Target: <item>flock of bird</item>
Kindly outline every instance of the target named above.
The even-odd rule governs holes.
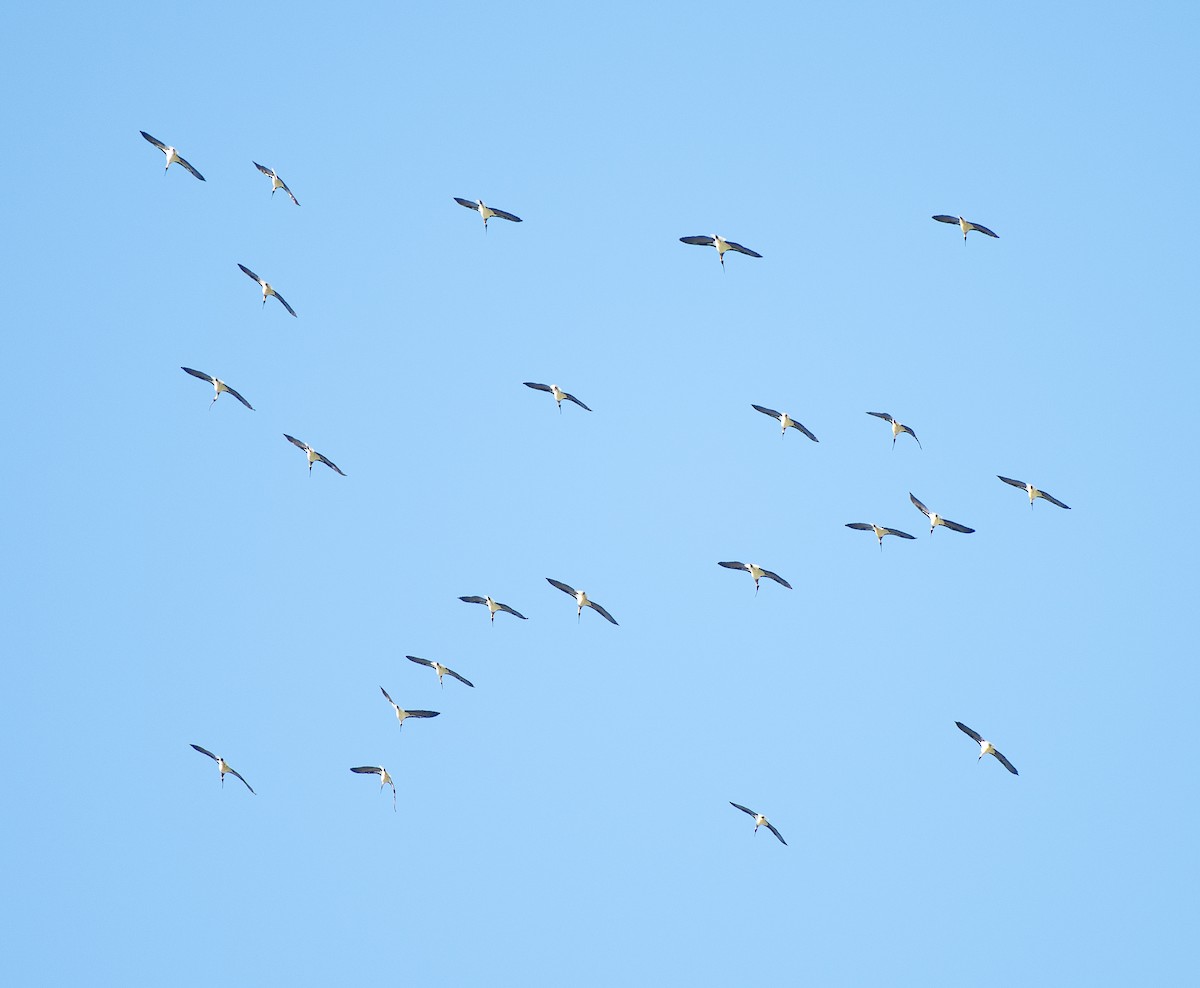
[[[686,236],[678,239],[685,244],[715,247],[723,271],[728,250],[759,259],[762,254],[715,234],[711,236]],[[608,611],[585,592],[548,576],[547,583],[575,599],[579,621],[586,606],[616,627],[618,623]],[[760,580],[764,577],[791,591],[792,585],[777,573],[752,562],[719,561],[721,567],[750,573],[758,595]],[[214,387],[210,409],[225,392],[253,412],[253,405],[221,379],[187,366],[180,369]],[[910,493],[910,501],[930,522],[930,535],[939,527],[968,535],[975,530],[940,515]],[[498,218],[518,224],[523,220],[515,214],[486,205],[483,201],[454,197],[455,202],[480,214],[485,232],[489,219]],[[783,437],[791,427],[815,443],[820,440],[791,414],[752,403],[751,408],[778,421]],[[165,154],[165,173],[176,163],[201,182],[205,177],[172,147],[141,131],[142,137]],[[1013,775],[1019,774],[1010,761],[987,739],[957,720],[956,726],[979,745],[979,760],[990,753]],[[578,398],[554,384],[523,382],[526,387],[551,394],[561,414],[564,400],[588,412],[592,410]],[[433,670],[442,688],[447,676],[471,688],[474,684],[454,670],[434,660],[408,655],[407,660]],[[1031,508],[1039,497],[1064,510],[1069,506],[1030,483],[998,475],[999,481],[1027,492]],[[882,550],[885,535],[913,541],[914,536],[898,529],[865,522],[850,522],[846,528],[874,533]],[[492,624],[497,613],[505,613],[524,621],[526,616],[489,596],[461,596],[462,601],[487,607]],[[294,436],[284,434],[284,438],[305,453],[310,476],[313,464],[319,461],[344,478],[346,474],[331,460]],[[260,286],[263,306],[272,295],[295,318],[297,313],[271,284],[240,262],[237,267]],[[999,236],[987,227],[959,216],[933,215],[933,221],[960,226],[965,243],[968,232],[975,231],[995,239]],[[394,702],[382,685],[380,691],[393,710],[401,729],[408,718],[425,719],[440,716],[438,711],[404,709]],[[885,412],[867,412],[890,425],[893,450],[900,435],[907,434],[922,448],[914,429]],[[225,759],[194,743],[190,747],[217,763],[222,787],[226,773],[238,778],[253,795],[253,788]],[[396,810],[396,787],[392,775],[381,765],[351,767],[352,773],[377,775],[382,789],[390,785]],[[283,190],[295,205],[301,205],[291,190],[274,170],[252,161],[253,166],[271,181],[271,194]],[[783,845],[787,842],[765,815],[732,801],[730,805],[753,818],[756,830],[765,826]]]

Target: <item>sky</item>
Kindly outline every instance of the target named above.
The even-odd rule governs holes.
[[[1190,748],[1196,702],[1196,583],[1189,542],[1194,493],[1197,12],[1193,4],[892,4],[320,5],[23,5],[0,13],[5,374],[3,747],[8,756],[0,842],[0,980],[10,984],[332,984],[388,977],[445,985],[661,983],[1110,984],[1182,982],[1195,973],[1197,775]],[[678,237],[718,233],[760,252],[758,259],[682,245]],[[547,576],[585,590],[620,622],[615,628],[550,587]],[[1021,771],[1015,778],[954,728],[957,719],[994,741]],[[718,560],[750,560],[782,574],[793,590],[722,569]],[[174,146],[207,178],[199,183],[138,136],[141,129]],[[184,374],[181,365],[219,376],[246,397],[253,412]],[[482,199],[524,219],[483,223],[451,197]],[[752,403],[788,411],[817,435],[817,444],[753,411]],[[1034,504],[996,475],[1031,481],[1072,507]],[[908,493],[976,533],[928,529]],[[405,655],[441,660],[476,684],[438,681]],[[262,298],[238,262],[271,280],[299,315]],[[312,468],[282,433],[307,441],[347,473]],[[441,712],[399,729],[380,686],[403,706]],[[563,406],[523,382],[557,383],[594,409]],[[997,240],[929,221],[937,212],[985,223]],[[257,796],[193,751],[193,742],[228,758]],[[276,168],[302,204],[274,195],[252,160]],[[459,602],[476,593],[510,603],[528,622]],[[354,765],[387,766],[399,797],[357,774]],[[879,547],[857,520],[912,532]],[[899,437],[866,411],[890,411],[921,438]],[[729,805],[765,812],[788,846]]]

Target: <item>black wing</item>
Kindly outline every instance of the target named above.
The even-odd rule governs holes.
[[[1019,774],[1017,770],[1003,754],[993,749],[995,756],[1009,772],[1015,775]]]
[[[1043,491],[1039,491],[1040,496],[1044,499],[1057,506],[1064,509],[1070,510],[1069,506],[1060,501]]]
[[[185,159],[180,156],[176,152],[176,158],[179,164],[192,174],[196,178],[201,181],[205,181],[204,176],[200,173]]]
[[[274,178],[275,173],[270,169],[256,162],[252,162],[260,172],[268,177]]]
[[[576,404],[586,411],[592,411],[589,407],[574,396],[570,394],[564,394],[564,397],[568,400]]]
[[[787,843],[772,823],[768,822],[766,824],[767,827],[779,840],[782,844],[783,843],[786,847]]]
[[[239,262],[237,266],[249,277],[256,281],[261,285],[262,281],[255,273]]]
[[[552,393],[552,390],[550,386],[545,384],[529,382],[523,382],[526,387],[537,390]]]
[[[857,530],[868,531],[874,531],[873,525],[866,523],[847,523],[845,527]]]
[[[479,596],[462,596],[458,598],[464,602],[486,605],[486,599]]]
[[[144,131],[140,131],[141,136],[146,140],[164,152],[166,152],[166,145]]]
[[[594,602],[589,600],[588,605],[599,613],[603,617],[611,623],[618,626],[618,622],[613,618],[609,612],[600,605]]]
[[[959,221],[958,217],[941,214],[932,216],[933,220],[949,224],[959,225]]]
[[[409,660],[428,667],[433,668],[433,662],[429,660],[410,655],[404,656]]]
[[[867,412],[867,414],[883,419],[889,423],[893,423],[894,421],[893,417],[888,413],[880,412]]]
[[[944,526],[953,531],[968,534],[974,533],[975,529],[967,527],[955,522],[947,520],[943,518],[942,522]]]
[[[316,458],[339,474],[339,475],[346,476],[342,470],[335,464],[321,453],[316,453]]]
[[[746,564],[736,561],[722,561],[717,563],[718,565],[725,568],[740,570],[747,570]]]
[[[751,407],[756,410],[777,420],[781,420],[781,413],[773,409],[758,405],[752,403]]]
[[[188,367],[182,367],[180,368],[190,375],[205,381],[211,384],[215,384],[215,380],[210,375]]]
[[[971,222],[971,227],[975,230],[993,238],[998,238],[998,235],[988,228],[977,223]]]
[[[926,517],[930,517],[931,514],[928,508],[910,492],[910,500]]]
[[[510,221],[519,223],[523,221],[514,214],[488,206],[494,216]]]
[[[256,795],[256,793],[246,780],[234,769],[228,766],[227,767],[228,774],[231,774],[243,782],[243,783],[252,794]]]
[[[790,425],[800,431],[809,438],[812,442],[819,442],[816,436],[808,429],[804,425],[793,419]]]
[[[240,402],[246,407],[251,410],[254,410],[248,401],[238,392],[227,385],[225,385],[226,391]]]
[[[561,582],[547,577],[547,581],[553,586],[574,597],[576,596],[576,591],[569,586]]]
[[[713,238],[709,236],[690,236],[679,238],[681,242],[686,244],[712,246],[715,242]]]
[[[528,620],[525,616],[509,606],[505,604],[497,602],[499,609],[523,620]]]
[[[913,540],[916,538],[910,534],[897,530],[889,528],[884,528],[885,533],[906,539]]]
[[[763,576],[773,580],[788,589],[793,589],[789,583],[777,574],[771,571],[765,570],[763,572]]]
[[[214,761],[219,761],[218,757],[211,752],[204,748],[195,744],[191,744],[190,746],[197,751],[207,756]],[[148,137],[148,135],[142,135],[147,137],[147,139],[153,141],[153,139]]]
[[[755,812],[742,805],[730,801],[730,805],[753,817],[758,816]]]
[[[396,705],[390,696],[385,689],[381,685],[380,689],[382,694],[388,702],[394,706]]]
[[[726,241],[728,248],[749,256],[761,259],[762,255],[737,243],[729,241]]]
[[[309,448],[306,444],[295,438],[287,434],[284,434],[285,439],[294,445],[307,453]]]
[[[350,770],[355,773],[362,774],[371,774],[382,775],[382,770],[380,767],[364,766],[359,767],[352,767]]]
[[[997,475],[998,479],[1007,484],[1023,490],[1027,490],[1027,485],[1021,481],[999,475]]]
[[[983,739],[979,734],[965,725],[961,722],[956,721],[956,726],[963,732],[973,739],[977,743],[981,743]]]
[[[408,717],[419,718],[423,719],[435,717],[440,715],[440,712],[423,710],[408,710],[406,713]]]
[[[273,292],[274,296],[294,318],[298,315],[296,313],[284,298],[277,292]]]
[[[459,197],[454,197],[454,201],[464,207],[469,208],[478,212],[479,208],[476,202],[463,199]]]
[[[449,675],[466,685],[473,688],[473,684],[468,680],[453,670],[447,668],[445,672]]]
[[[914,431],[906,425],[900,424],[899,428],[901,432],[911,435],[918,444],[919,448],[923,449],[919,439]]]

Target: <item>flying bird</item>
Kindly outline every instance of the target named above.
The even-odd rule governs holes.
[[[980,224],[974,223],[967,221],[961,216],[952,216],[939,214],[932,216],[933,220],[940,222],[959,226],[963,232],[964,244],[966,240],[967,233],[973,230],[980,232],[990,237],[998,239],[998,235],[988,228]]]
[[[473,684],[458,673],[438,662],[416,657],[408,654],[406,658],[415,663],[421,664],[434,670],[438,677],[440,686],[444,688],[443,676],[448,675],[468,686],[473,688]]]
[[[1063,503],[1045,492],[1038,489],[1031,484],[998,475],[997,475],[1000,480],[1009,485],[1026,491],[1029,497],[1031,509],[1035,498],[1041,498],[1061,508],[1070,510],[1069,506]]]
[[[483,219],[484,228],[486,233],[488,218],[495,217],[518,223],[522,222],[521,218],[508,212],[485,205],[482,200],[471,201],[458,197],[454,197],[454,201],[463,206],[479,212]]]
[[[755,582],[755,595],[758,591],[760,578],[765,577],[778,583],[789,590],[794,588],[789,583],[777,574],[751,563],[747,563],[736,561],[727,561],[717,563],[721,567],[738,570],[744,570],[750,573]]]
[[[340,475],[346,476],[342,470],[330,460],[322,454],[316,451],[306,444],[289,435],[284,434],[284,438],[294,445],[302,450],[306,453],[308,464],[308,469],[311,477],[312,467],[313,463],[318,461],[325,464]]]
[[[193,749],[215,761],[219,769],[221,784],[223,788],[224,777],[226,773],[231,774],[240,780],[252,794],[256,794],[247,781],[221,757],[196,744],[190,744]]]
[[[722,270],[724,266],[724,254],[728,249],[756,258],[761,258],[762,255],[737,243],[726,240],[715,234],[711,236],[691,236],[679,238],[682,243],[694,245],[712,246],[717,249]]]
[[[574,396],[563,391],[555,384],[548,385],[539,383],[527,382],[523,382],[526,387],[537,390],[551,393],[555,399],[560,413],[562,401],[567,400],[573,402],[586,411],[591,411],[591,409]]]
[[[885,527],[878,526],[872,523],[847,523],[846,527],[857,530],[868,531],[873,531],[879,541],[880,548],[882,551],[882,539],[887,535],[891,535],[910,540],[914,539],[915,537],[905,532]]]
[[[900,433],[906,433],[912,436],[918,443],[919,448],[922,448],[920,442],[915,433],[911,428],[896,420],[889,414],[885,412],[868,412],[868,414],[886,421],[891,425],[893,440],[893,450],[895,446],[896,439]]]
[[[259,171],[270,179],[272,184],[272,197],[277,190],[282,189],[291,199],[296,206],[300,205],[297,199],[288,187],[273,169],[264,166],[256,162],[252,162]]]
[[[943,526],[953,531],[967,534],[974,533],[975,530],[944,518],[935,512],[931,513],[927,507],[910,492],[910,499],[915,507],[923,513],[931,522],[930,535],[937,526]]]
[[[296,313],[288,303],[268,282],[258,276],[252,271],[240,263],[238,263],[238,267],[249,277],[254,280],[260,285],[262,292],[262,297],[264,308],[267,297],[274,296],[292,316],[296,317]]]
[[[254,410],[248,401],[236,391],[219,379],[194,369],[186,367],[180,368],[192,376],[207,382],[214,387],[214,397],[210,403],[210,409],[223,392],[230,394],[250,410]]]
[[[179,155],[174,147],[166,145],[144,131],[140,131],[142,137],[161,150],[166,156],[166,165],[164,171],[164,176],[172,163],[178,163],[200,181],[205,181],[204,176],[197,171],[189,162]]]
[[[991,742],[984,739],[976,732],[962,723],[956,721],[956,726],[980,745],[979,759],[988,754],[994,755],[1009,772],[1015,775],[1019,774],[1017,770],[1002,753],[997,750]]]
[[[614,625],[619,624],[601,605],[589,599],[586,593],[582,590],[578,591],[567,585],[551,578],[546,579],[553,586],[574,597],[577,604],[577,620],[579,619],[583,607],[588,606],[594,609],[604,618]]]
[[[787,843],[776,828],[769,822],[765,816],[737,803],[730,801],[730,805],[753,817],[755,822],[755,833],[760,826],[766,826],[778,839],[782,843],[786,846]]]
[[[528,620],[525,616],[507,605],[494,600],[489,596],[484,597],[476,596],[462,596],[458,598],[464,602],[484,605],[488,608],[490,622],[494,623],[494,616],[497,611],[502,611],[510,614],[522,620]]]
[[[781,437],[785,435],[788,428],[795,428],[814,442],[819,442],[816,436],[802,424],[789,416],[786,412],[782,412],[752,403],[752,408],[779,421],[781,425]]]
[[[394,710],[401,729],[405,720],[411,718],[425,719],[439,716],[440,712],[424,710],[406,710],[398,706],[392,699],[385,689],[381,686],[381,693]]]
[[[381,766],[362,766],[350,768],[352,772],[360,774],[375,774],[380,776],[381,780],[381,791],[384,785],[391,785],[393,792],[393,801],[394,813],[396,810],[396,790],[394,782],[392,778],[385,768]]]

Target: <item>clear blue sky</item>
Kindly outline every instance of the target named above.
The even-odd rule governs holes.
[[[687,4],[531,5],[16,5],[1,16],[5,453],[3,494],[5,811],[0,818],[0,979],[9,984],[362,984],[381,977],[433,984],[1175,984],[1195,975],[1197,769],[1189,751],[1197,700],[1194,572],[1197,12],[1193,4]],[[717,232],[761,252],[761,261],[683,245],[679,236]],[[757,560],[791,580],[792,592],[717,568],[719,559]],[[619,628],[573,606],[545,577],[583,587],[615,615]],[[994,740],[1022,772],[1015,779],[956,730],[960,719]],[[908,492],[978,533],[928,533]],[[251,412],[183,374],[181,364],[223,377],[255,406]],[[406,653],[441,659],[477,684],[438,686]],[[139,129],[177,146],[208,181],[169,169]],[[451,197],[482,198],[525,219],[482,225]],[[817,434],[819,446],[753,412],[751,402],[788,410]],[[300,315],[261,302],[238,261],[273,281]],[[1032,481],[1073,506],[1068,513],[1002,485],[997,473]],[[917,541],[876,541],[843,525],[861,519],[912,531]],[[219,778],[190,742],[224,755],[259,792]],[[349,475],[306,466],[282,432],[311,442]],[[397,777],[399,812],[375,782],[347,769],[382,763]],[[931,213],[963,214],[999,232],[998,241],[931,222]],[[592,415],[521,387],[555,381],[592,406]],[[399,730],[379,686],[403,705],[443,712]],[[524,623],[456,600],[489,593],[529,615]],[[891,411],[922,437],[897,443],[867,410]],[[275,195],[250,161],[275,166],[303,204]],[[787,848],[728,805],[731,799],[767,813]]]

